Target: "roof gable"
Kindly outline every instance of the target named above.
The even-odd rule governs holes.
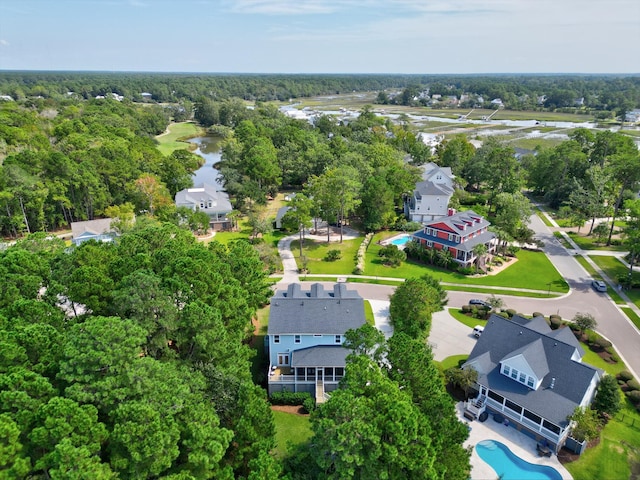
[[[280,290],[272,297],[268,330],[268,335],[279,334],[290,334],[311,335],[320,334],[343,335],[348,329],[356,329],[366,323],[364,313],[364,301],[355,290],[348,290],[344,283],[335,284],[332,290],[326,290],[322,284],[318,283],[313,284],[308,291],[302,289],[301,284],[295,283],[289,285],[286,291]]]

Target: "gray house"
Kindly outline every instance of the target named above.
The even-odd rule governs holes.
[[[465,417],[478,418],[486,410],[503,417],[520,431],[539,441],[544,440],[556,452],[564,445],[571,428],[568,418],[577,406],[586,407],[592,402],[598,384],[603,374],[601,370],[581,362],[584,351],[569,328],[552,330],[541,316],[530,320],[516,315],[510,320],[494,314],[490,318],[463,368],[474,368],[478,373],[478,396],[465,404]]]
[[[441,167],[430,161],[429,163],[423,166],[422,180],[416,184],[413,194],[405,199],[404,210],[405,216],[411,221],[426,223],[435,219],[447,216],[449,212],[448,205],[455,188],[454,177],[450,167]]]
[[[73,222],[71,223],[72,235],[72,243],[77,246],[86,241],[93,240],[100,242],[112,242],[117,235],[112,226],[113,219],[109,218],[102,219],[99,219],[87,221]]]
[[[176,192],[175,201],[177,207],[186,207],[195,211],[199,210],[208,214],[210,218],[210,227],[215,231],[227,230],[231,228],[232,224],[227,215],[233,210],[228,196],[225,192],[217,191],[215,187],[207,184],[202,184]]]
[[[278,391],[308,392],[315,395],[317,401],[324,402],[324,393],[335,390],[343,375],[349,350],[343,347],[344,335],[349,329],[356,329],[365,324],[364,301],[356,291],[348,290],[346,284],[335,284],[332,290],[325,290],[322,284],[312,284],[309,291],[302,290],[301,284],[290,284],[286,290],[280,290],[272,297],[267,335],[269,362],[268,388],[269,394]]]

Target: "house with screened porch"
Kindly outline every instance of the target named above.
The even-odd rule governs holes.
[[[567,418],[573,413],[576,407],[586,407],[592,402],[603,371],[582,362],[584,351],[569,328],[552,330],[543,317],[526,318],[515,315],[509,320],[493,313],[462,369],[473,368],[478,372],[477,397],[465,403],[464,416],[470,419],[487,419],[486,412],[501,416],[508,425],[547,445],[556,453],[564,445],[572,426]]]
[[[340,283],[335,284],[332,289],[325,289],[321,283],[312,284],[309,290],[303,290],[300,284],[289,284],[288,289],[277,291],[271,300],[267,337],[269,362],[268,381],[268,394],[279,391],[310,392],[320,402],[324,401],[325,394],[336,389],[344,374],[346,363],[346,356],[351,352],[343,345],[345,332],[351,329],[356,329],[365,324],[364,301],[356,291],[349,290],[346,284]]]

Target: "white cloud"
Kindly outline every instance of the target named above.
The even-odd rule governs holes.
[[[336,12],[340,7],[338,2],[322,0],[234,0],[226,2],[227,8],[234,13],[249,14],[284,15],[328,14]]]
[[[10,44],[7,40],[3,39],[0,39],[0,46],[9,46]]]

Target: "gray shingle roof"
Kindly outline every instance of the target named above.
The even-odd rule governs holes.
[[[112,232],[111,225],[113,218],[105,218],[103,219],[97,219],[88,221],[72,222],[71,221],[72,237],[76,238],[87,232],[96,235]]]
[[[479,383],[487,386],[492,390],[531,411],[563,427],[567,425],[566,418],[582,400],[593,379],[602,376],[602,371],[591,366],[571,359],[576,351],[576,346],[562,340],[567,334],[557,334],[549,329],[546,333],[540,332],[541,323],[536,319],[529,328],[525,319],[516,315],[511,321],[494,314],[490,318],[470,355],[466,365],[477,365]],[[500,361],[519,351],[527,353],[528,362],[532,354],[543,355],[548,366],[548,371],[537,390],[532,390],[526,386],[500,373]],[[532,368],[538,369],[542,367],[532,360]],[[550,388],[553,379],[554,388]]]
[[[454,189],[449,187],[445,184],[440,184],[430,181],[423,181],[416,184],[416,197],[420,198],[421,196],[432,195],[444,195],[442,196],[453,195]]]
[[[352,352],[348,349],[339,345],[333,346],[317,346],[296,350],[292,353],[291,362],[291,367],[344,367],[346,364],[346,356]]]
[[[522,355],[535,374],[537,378],[542,378],[549,373],[549,367],[547,363],[542,341],[540,338],[511,352],[501,359],[501,362],[517,356]]]
[[[300,284],[295,283],[289,285],[286,291],[280,290],[272,297],[271,302],[268,331],[268,335],[279,334],[324,334],[343,335],[348,329],[357,329],[365,323],[364,308],[364,301],[356,291],[348,290],[344,283],[335,284],[333,290],[325,290],[322,284],[317,283],[312,285],[309,291],[303,291]]]
[[[194,209],[197,207],[200,208],[201,201],[207,206],[200,211],[212,214],[215,213],[227,213],[232,211],[232,207],[228,195],[224,192],[216,190],[214,186],[207,184],[202,184],[182,190],[176,193],[175,202],[178,207],[183,206]],[[209,199],[213,203],[212,207],[208,207]]]

